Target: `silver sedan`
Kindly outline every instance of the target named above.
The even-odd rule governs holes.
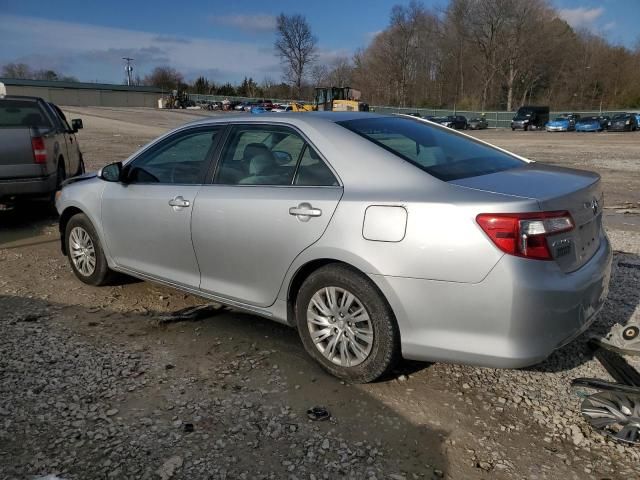
[[[112,283],[115,271],[167,285],[296,327],[306,351],[331,373],[350,382],[369,382],[388,372],[398,358],[466,363],[512,368],[536,364],[589,327],[607,296],[612,254],[602,226],[602,189],[598,174],[538,164],[423,119],[367,113],[318,112],[217,118],[192,123],[165,134],[127,159],[68,182],[57,197],[62,247],[77,278],[90,285]]]

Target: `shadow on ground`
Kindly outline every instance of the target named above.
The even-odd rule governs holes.
[[[279,478],[290,478],[287,461],[294,465],[306,465],[307,471],[322,479],[323,472],[332,473],[333,478],[363,478],[367,460],[351,456],[355,466],[335,469],[309,459],[306,442],[317,441],[318,434],[331,439],[335,449],[347,450],[332,440],[340,438],[355,452],[362,445],[374,445],[383,455],[374,462],[382,467],[385,479],[391,474],[436,478],[435,469],[447,472],[447,461],[443,452],[444,432],[414,423],[356,386],[349,386],[324,373],[305,353],[294,330],[259,317],[233,311],[226,311],[196,322],[160,323],[155,312],[143,315],[111,308],[92,308],[15,296],[0,296],[0,325],[3,331],[3,342],[21,342],[20,348],[6,348],[0,363],[4,378],[24,377],[24,381],[10,385],[0,382],[9,418],[22,419],[9,425],[6,436],[0,436],[3,470],[11,475],[30,475],[60,471],[47,460],[67,457],[68,442],[48,442],[65,430],[73,439],[76,462],[59,472],[81,478],[97,478],[104,475],[104,464],[114,443],[128,444],[134,437],[140,446],[121,459],[119,467],[123,477],[143,464],[156,465],[177,453],[185,458],[199,458],[209,452],[221,453],[223,458],[236,458],[236,465],[227,471],[227,478],[239,478],[240,472],[260,468],[260,472],[271,471]],[[151,364],[140,373],[145,385],[132,392],[118,386],[118,374],[113,378],[92,377],[84,370],[81,383],[60,390],[59,385],[68,384],[66,362],[73,366],[74,359],[65,358],[62,352],[76,351],[79,359],[86,358],[89,343],[106,356],[127,357],[129,352],[140,352]],[[103,418],[96,420],[95,425],[85,424],[74,433],[62,417],[47,424],[38,409],[42,402],[79,403],[106,409],[119,395],[123,396],[116,405],[119,417],[130,420],[130,424],[118,426],[112,438],[86,435],[105,423]],[[152,418],[170,426],[178,410],[167,409],[167,399],[194,407],[204,399],[221,398],[223,409],[209,412],[193,423],[199,440],[186,446],[183,432],[150,429],[140,424],[140,418]],[[247,413],[239,409],[253,393],[262,399],[256,408],[279,411],[287,406],[294,414],[289,422],[293,433],[275,439],[269,436],[269,426],[259,416],[252,420],[257,427],[236,432],[242,441],[229,442],[227,429]],[[321,405],[331,412],[333,422],[312,422],[306,418],[306,409]],[[109,382],[111,391],[120,392],[113,398],[99,398],[86,392],[97,390],[91,382]],[[25,326],[35,331],[33,338],[20,332]],[[248,361],[260,357],[260,368],[253,368]],[[29,465],[38,457],[38,471],[29,470]],[[327,458],[340,458],[341,453],[327,452]],[[173,478],[189,478],[184,469]],[[36,395],[32,384],[36,381],[40,383]],[[233,405],[238,405],[237,418],[233,415]],[[228,418],[217,418],[225,411]]]

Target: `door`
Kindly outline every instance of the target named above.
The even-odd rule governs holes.
[[[74,176],[78,172],[79,164],[79,152],[75,136],[62,110],[54,104],[49,104],[58,118],[58,122],[60,126],[60,133],[59,138],[61,137],[60,145],[62,154],[65,159],[65,172],[67,178]]]
[[[117,265],[133,271],[175,283],[197,288],[200,282],[200,275],[191,239],[190,223],[195,199],[209,168],[211,157],[223,128],[219,126],[206,126],[182,130],[161,141],[143,152],[124,167],[125,183],[106,183],[102,198],[102,221],[106,245]]]
[[[342,189],[332,171],[298,132],[288,127],[268,125],[237,125],[232,128],[219,160],[213,184],[203,186],[199,193],[192,220],[192,236],[202,275],[201,287],[203,291],[257,306],[269,306],[274,302],[288,268],[299,253],[320,238],[327,226],[342,194]]]

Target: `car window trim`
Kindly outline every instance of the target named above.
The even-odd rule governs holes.
[[[297,126],[288,123],[274,122],[239,122],[227,122],[227,128],[221,141],[217,146],[217,154],[214,160],[211,171],[211,175],[207,177],[205,185],[235,187],[265,187],[280,188],[284,187],[291,188],[343,188],[343,182],[332,165],[328,162],[323,154]],[[233,127],[252,126],[285,127],[293,130],[302,138],[306,145],[310,146],[329,169],[337,181],[338,185],[315,186],[311,185],[296,185],[293,183],[306,146],[303,148],[296,164],[296,168],[290,184],[284,185],[263,185],[241,184],[223,184],[215,183],[215,178],[219,170],[222,153],[226,147]]]
[[[148,185],[165,186],[169,185],[184,186],[201,186],[206,184],[207,176],[210,169],[212,161],[219,146],[222,137],[227,131],[225,124],[215,123],[217,124],[208,124],[185,127],[161,137],[141,151],[137,155],[126,162],[125,166],[128,170],[135,166],[135,162],[151,150],[165,142],[180,136],[187,135],[201,131],[211,131],[218,128],[222,129],[222,135],[217,135],[209,149],[205,161],[208,165],[201,177],[199,183],[178,183],[156,182],[134,182],[128,185]]]

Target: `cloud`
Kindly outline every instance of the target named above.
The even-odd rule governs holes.
[[[260,41],[231,41],[209,38],[160,36],[156,33],[118,28],[112,28],[80,23],[57,21],[33,17],[0,14],[0,35],[3,47],[0,51],[0,64],[24,59],[40,68],[55,68],[62,74],[75,76],[82,80],[120,83],[124,76],[122,56],[134,57],[134,74],[143,76],[158,65],[167,64],[183,72],[189,80],[202,73],[218,73],[210,79],[216,82],[239,82],[245,75],[260,79],[267,73],[275,77],[281,76],[281,67],[275,56],[260,50],[264,43]],[[36,52],[47,52],[42,55]]]
[[[563,19],[570,25],[575,28],[584,28],[593,29],[596,21],[602,16],[605,11],[603,7],[592,8],[578,7],[579,8],[567,9],[561,9],[558,11],[559,17]]]
[[[166,35],[158,35],[153,38],[154,42],[165,43],[178,43],[187,44],[191,43],[191,40],[184,38],[176,36]]]
[[[236,28],[248,32],[257,32],[261,33],[274,31],[276,27],[276,17],[272,15],[266,14],[242,15],[244,14],[235,14],[231,15],[213,15],[209,17],[210,22],[218,25]]]

